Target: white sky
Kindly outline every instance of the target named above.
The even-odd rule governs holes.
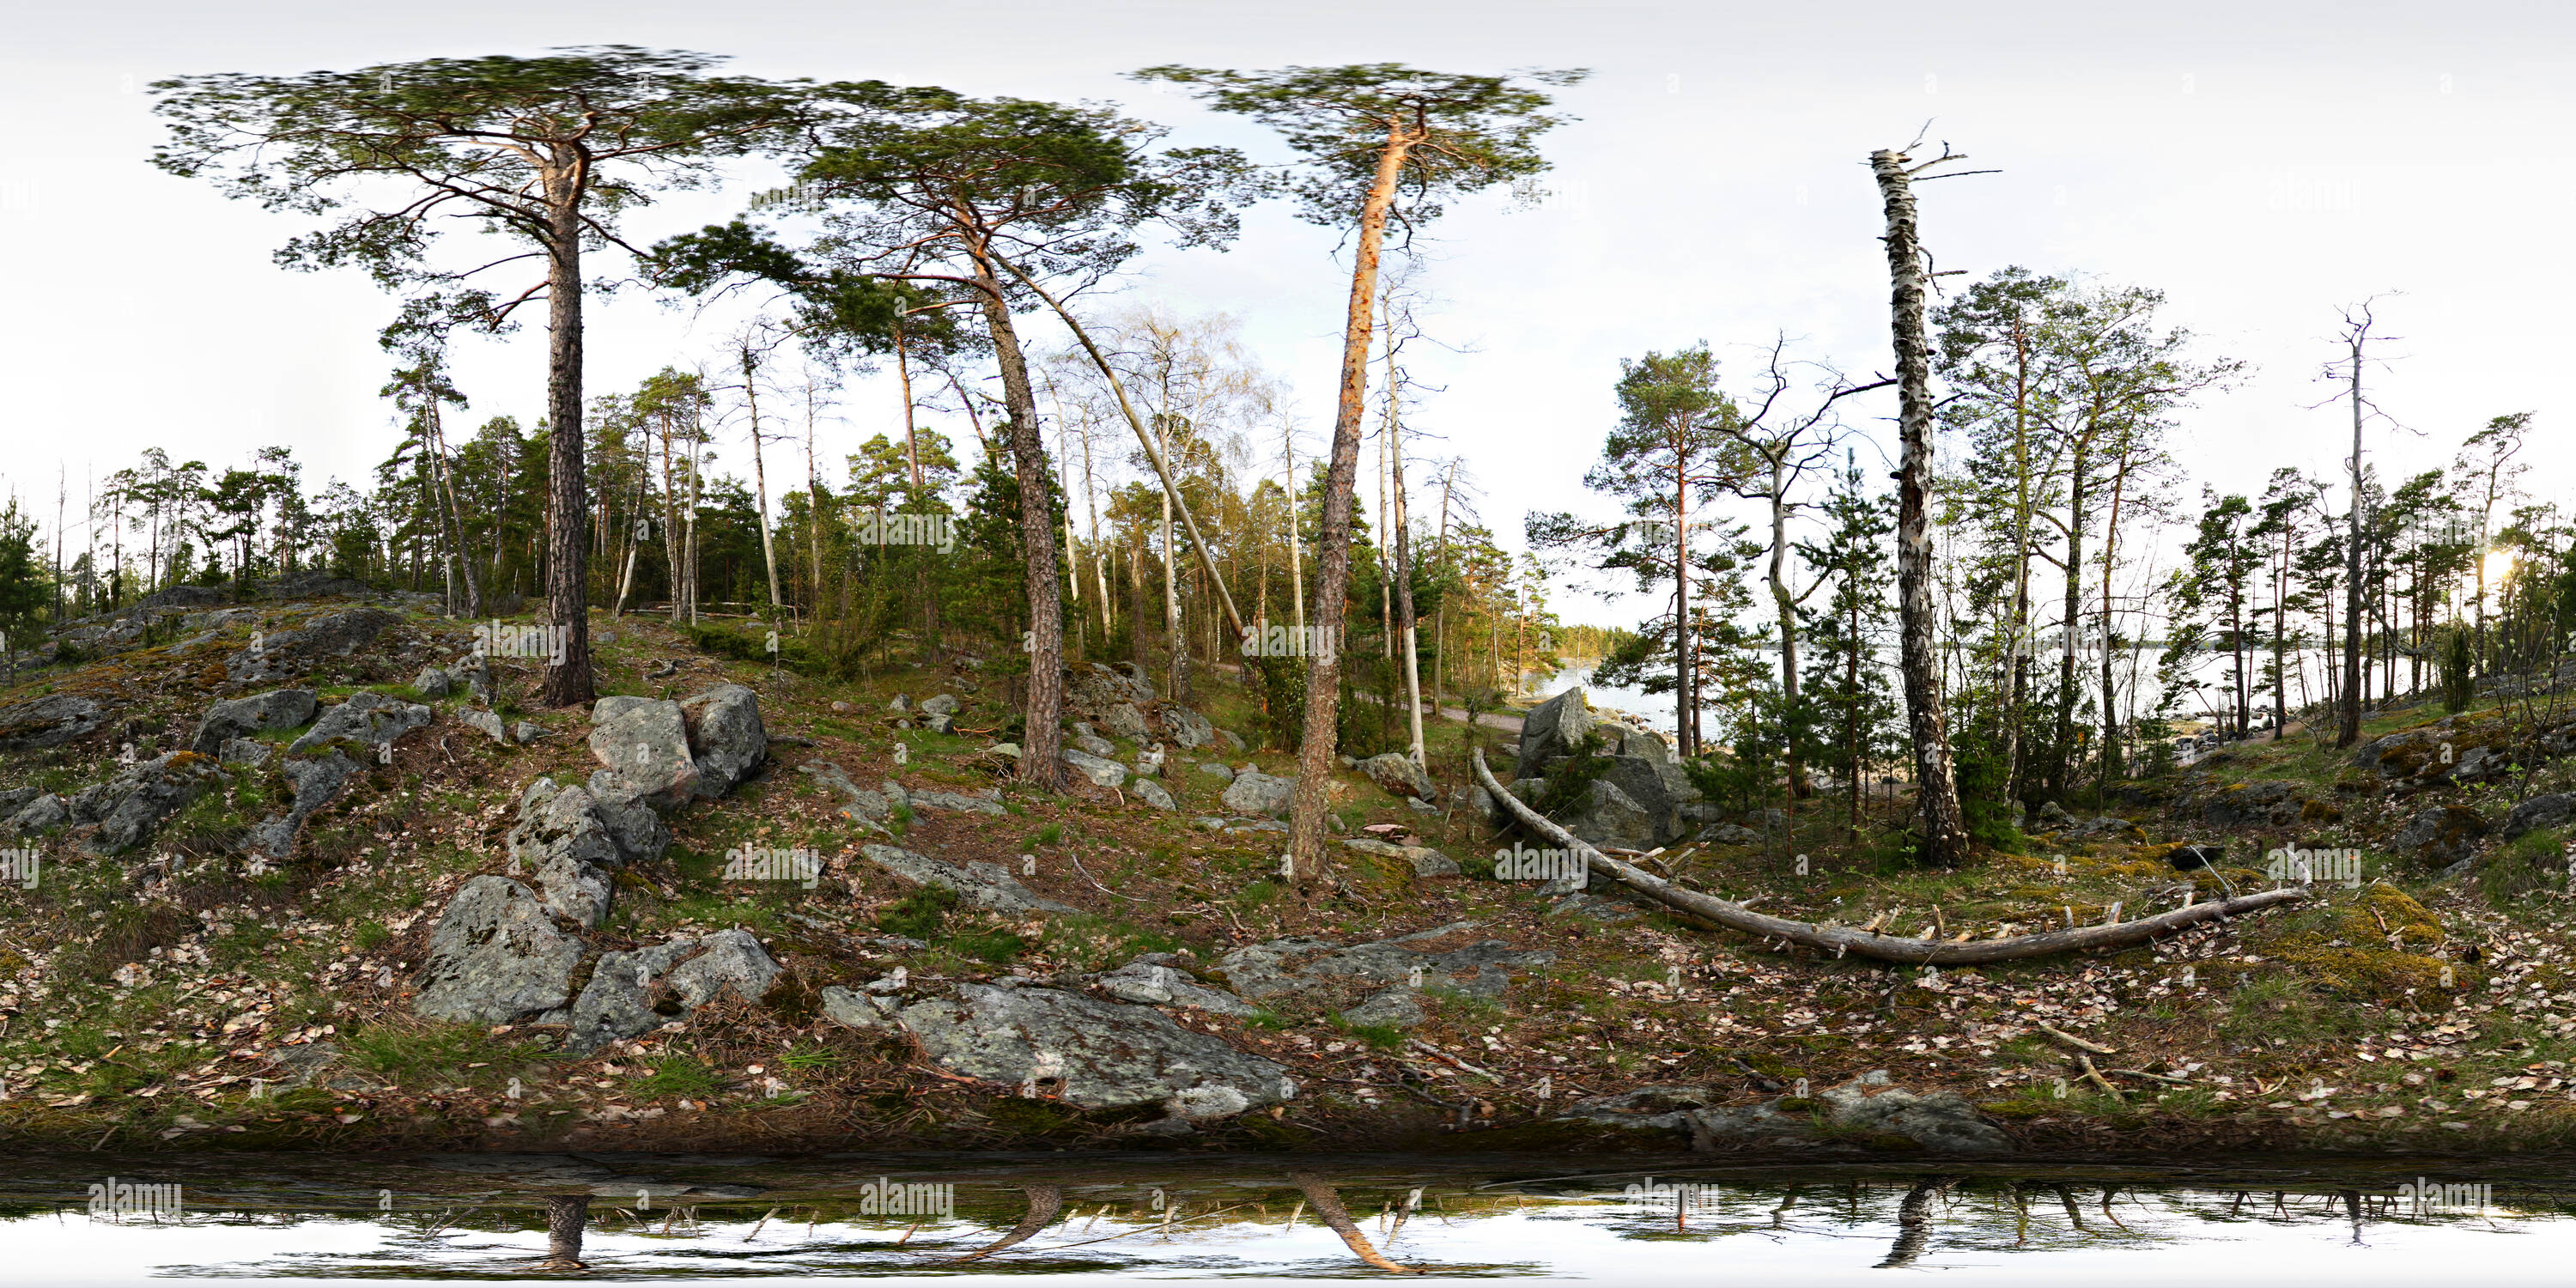
[[[970,0],[938,5],[510,1],[391,7],[308,0],[263,3],[10,0],[0,31],[0,477],[50,510],[56,472],[106,474],[154,443],[221,467],[270,442],[294,447],[310,480],[362,477],[393,443],[375,334],[393,307],[354,273],[300,275],[273,268],[268,253],[304,226],[145,165],[158,131],[139,86],[166,75],[229,70],[283,72],[609,41],[733,54],[740,73],[944,84],[968,93],[1120,100],[1189,141],[1230,141],[1275,159],[1266,133],[1120,79],[1125,70],[1167,60],[1244,67],[1389,59],[1454,71],[1583,65],[1596,75],[1562,100],[1582,120],[1548,138],[1559,198],[1536,212],[1471,201],[1438,227],[1435,334],[1473,351],[1418,364],[1440,394],[1415,419],[1470,459],[1486,520],[1515,544],[1527,509],[1606,507],[1578,486],[1612,418],[1618,359],[1707,339],[1745,376],[1752,345],[1785,329],[1804,353],[1862,373],[1886,366],[1886,274],[1866,153],[1932,129],[1994,174],[1924,188],[1924,232],[1942,267],[1980,276],[2011,263],[2164,289],[2172,317],[2257,368],[2249,382],[2187,416],[2178,446],[2197,482],[2252,492],[2278,464],[2333,471],[2349,426],[2314,379],[2341,304],[2382,290],[2393,368],[2379,377],[2383,407],[2425,436],[2382,435],[2398,468],[2446,462],[2459,437],[2499,412],[2537,411],[2534,488],[2562,496],[2571,457],[2553,391],[2570,338],[2564,232],[2576,184],[2564,162],[2576,7],[2491,4],[2162,4],[2103,14],[2065,5],[1064,3]],[[1233,252],[1154,253],[1132,291],[1187,311],[1228,310],[1320,428],[1330,403],[1347,275],[1331,236],[1272,209],[1252,218]],[[630,294],[593,308],[588,388],[597,394],[714,352],[724,327]],[[542,406],[542,332],[533,325],[513,340],[474,344],[458,363],[473,418]],[[854,386],[824,446],[832,459],[900,421],[891,379]],[[645,240],[730,215],[741,192],[671,201],[630,221]],[[1568,597],[1568,620],[1634,620]]]

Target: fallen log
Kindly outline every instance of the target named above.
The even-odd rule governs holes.
[[[1742,933],[1799,944],[1835,954],[1906,964],[1960,966],[2136,945],[2197,924],[2304,899],[2304,890],[2282,889],[2190,906],[2134,921],[1965,943],[1892,936],[1850,928],[1815,925],[1753,912],[1743,905],[1687,890],[1641,869],[1608,856],[1534,810],[1504,789],[1486,765],[1480,748],[1470,758],[1478,783],[1524,826],[1552,842],[1584,857],[1587,867],[1677,910]]]

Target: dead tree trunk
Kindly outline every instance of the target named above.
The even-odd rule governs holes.
[[[1917,235],[1916,203],[1909,187],[1914,174],[1900,151],[1880,150],[1870,158],[1885,203],[1887,253],[1892,279],[1892,323],[1900,398],[1902,456],[1899,477],[1898,551],[1903,685],[1911,730],[1923,859],[1934,866],[1953,867],[1967,858],[1969,843],[1956,786],[1933,640],[1932,560],[1927,501],[1933,466],[1933,417],[1925,327],[1925,272]]]
[[[549,1248],[546,1269],[575,1270],[587,1267],[580,1259],[591,1196],[586,1195],[548,1197],[546,1213]]]

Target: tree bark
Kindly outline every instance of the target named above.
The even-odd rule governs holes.
[[[2362,573],[2363,412],[2361,374],[2364,338],[2357,332],[2350,338],[2350,393],[2354,448],[2349,462],[2351,477],[2351,501],[2348,527],[2346,629],[2341,708],[2336,748],[2348,748],[2358,741],[2361,724],[2361,670],[2360,657]]]
[[[1313,652],[1309,667],[1298,779],[1292,805],[1287,875],[1301,884],[1320,880],[1326,873],[1325,826],[1330,775],[1334,766],[1343,627],[1346,618],[1350,567],[1351,517],[1381,245],[1407,150],[1415,140],[1392,124],[1361,212],[1349,300],[1337,411],[1320,524]]]
[[[547,1269],[586,1269],[580,1258],[591,1197],[587,1195],[548,1197],[546,1210],[548,1245]]]
[[[1418,625],[1412,591],[1407,508],[1405,501],[1400,416],[1389,416],[1390,441],[1391,510],[1388,516],[1392,531],[1393,569],[1397,622],[1408,700],[1410,757],[1417,766],[1427,766],[1421,710],[1422,706],[1418,656]],[[1397,397],[1401,386],[1391,381],[1390,399]]]
[[[1925,340],[1924,270],[1918,244],[1916,207],[1903,154],[1881,149],[1870,158],[1886,209],[1886,248],[1892,279],[1892,326],[1901,402],[1901,452],[1898,529],[1901,665],[1913,745],[1918,811],[1923,826],[1922,860],[1937,867],[1955,866],[1967,858],[1969,843],[1957,790],[1933,640],[1932,554],[1928,515],[1928,495],[1934,461],[1928,352]]]
[[[976,263],[982,305],[1004,387],[1009,439],[1019,488],[1026,591],[1029,608],[1029,672],[1019,777],[1024,782],[1054,790],[1062,786],[1063,625],[1059,569],[1051,512],[1051,485],[1026,364],[991,258],[979,246]]]
[[[767,511],[768,499],[765,478],[765,464],[757,405],[755,365],[750,348],[747,343],[742,349],[742,363],[745,380],[745,390],[755,468],[758,514],[764,562],[773,611],[783,608],[773,537]]]
[[[585,706],[594,701],[595,691],[588,641],[587,602],[587,537],[583,432],[583,337],[580,204],[589,180],[586,157],[557,164],[546,173],[547,199],[553,217],[549,235],[549,441],[548,534],[546,580],[548,611],[563,643],[561,664],[549,660],[542,674],[539,701],[549,707]]]

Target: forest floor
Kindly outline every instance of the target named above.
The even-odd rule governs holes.
[[[2160,782],[2138,785],[2082,835],[2042,832],[1948,872],[1906,866],[1881,842],[1904,803],[1871,801],[1856,845],[1840,798],[1809,801],[1751,844],[1683,844],[1645,860],[1680,883],[1796,919],[1978,938],[2130,916],[2178,902],[2188,882],[2161,859],[2178,842],[2222,841],[2236,890],[2265,886],[2267,848],[2355,846],[2367,855],[2359,883],[2125,951],[1934,972],[1786,949],[1694,925],[1600,883],[1572,897],[1493,877],[1493,851],[1513,844],[1457,798],[1472,746],[1507,764],[1511,740],[1449,720],[1427,727],[1440,808],[1427,813],[1345,769],[1334,787],[1339,832],[1440,849],[1463,874],[1424,878],[1406,860],[1335,846],[1339,882],[1303,890],[1279,880],[1280,834],[1204,828],[1227,784],[1199,760],[1290,773],[1284,752],[1178,754],[1164,779],[1177,811],[1080,780],[1056,794],[997,779],[983,750],[1008,719],[999,685],[959,658],[835,682],[703,652],[665,619],[593,620],[600,693],[680,698],[727,680],[755,688],[773,744],[768,768],[727,797],[674,814],[668,854],[619,875],[603,946],[739,927],[755,934],[787,973],[761,1004],[720,998],[676,1028],[576,1059],[542,1029],[462,1026],[417,1018],[410,994],[444,898],[470,876],[503,871],[510,808],[532,777],[588,778],[587,711],[533,709],[533,664],[499,663],[502,713],[554,736],[508,747],[454,720],[452,702],[304,826],[291,859],[258,873],[234,853],[266,797],[254,775],[190,805],[144,854],[91,858],[61,829],[17,844],[42,850],[43,880],[0,890],[0,1140],[12,1148],[534,1149],[1077,1148],[1113,1142],[1230,1149],[1681,1150],[1690,1144],[1647,1110],[1762,1105],[1818,1115],[1819,1133],[1784,1148],[1903,1153],[1906,1139],[1834,1139],[1817,1097],[1873,1072],[1914,1093],[1955,1092],[2030,1157],[2304,1149],[2395,1154],[2558,1149],[2576,1128],[2576,979],[2569,966],[2562,829],[2481,847],[2463,873],[2382,848],[2430,799],[2401,800],[2307,739],[2234,746]],[[1290,1101],[1173,1139],[1136,1137],[1138,1113],[1086,1111],[935,1068],[906,1040],[845,1028],[816,1014],[817,990],[887,977],[1068,987],[1152,952],[1217,985],[1229,951],[1298,935],[1354,944],[1447,927],[1456,945],[1491,939],[1554,958],[1513,972],[1500,998],[1432,986],[1410,1028],[1348,1022],[1363,982],[1272,997],[1247,1016],[1172,1011],[1180,1025],[1281,1063],[1301,1087]],[[113,772],[119,736],[177,745],[221,687],[217,660],[306,605],[219,621],[194,638],[23,673],[0,707],[65,693],[101,700],[118,719],[71,743],[0,755],[0,784],[68,792]],[[859,783],[1002,794],[1006,812],[900,811],[901,846],[954,863],[993,862],[1076,913],[1000,915],[924,904],[916,888],[851,853],[871,840],[797,764],[825,759]],[[388,638],[412,650],[352,657],[326,692],[408,694],[414,655],[455,656],[469,636],[414,604]],[[2328,803],[2289,827],[2206,826],[2202,803],[2238,784],[2276,778]],[[828,857],[818,885],[724,880],[725,856],[740,847],[808,847]],[[1225,730],[1256,729],[1246,693],[1205,670],[1189,703]],[[961,697],[955,736],[930,734],[889,703]],[[2428,709],[2375,714],[2366,738],[2428,721]]]

